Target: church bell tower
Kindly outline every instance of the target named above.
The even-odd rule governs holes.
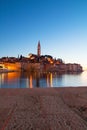
[[[38,41],[37,52],[37,53],[38,58],[41,54],[41,50],[40,41]]]

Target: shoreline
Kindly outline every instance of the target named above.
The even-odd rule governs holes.
[[[51,88],[31,88],[33,89],[27,88],[1,88],[0,91],[0,129],[3,130],[17,130],[15,129],[22,130],[37,130],[35,129],[42,130],[76,130],[86,130],[87,128],[87,87],[85,86],[83,87],[71,87]]]

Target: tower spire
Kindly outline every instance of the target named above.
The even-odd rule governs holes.
[[[38,41],[37,52],[37,56],[40,56],[41,54],[41,48],[40,41]]]

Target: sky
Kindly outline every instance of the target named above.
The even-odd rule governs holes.
[[[87,67],[87,15],[87,0],[0,0],[0,57],[8,56],[9,57],[18,57],[18,55],[28,56],[29,53],[32,53],[37,54],[37,45],[39,40],[40,40],[41,48],[41,54],[43,55],[47,54],[52,56],[57,59],[57,58],[61,58],[65,63],[78,63],[82,65],[83,67]]]

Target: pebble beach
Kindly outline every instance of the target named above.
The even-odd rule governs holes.
[[[11,88],[5,89],[0,89],[0,130],[87,130],[87,87],[73,87],[57,88],[53,87],[55,88],[36,88],[28,89],[30,88],[16,89],[9,89]]]

